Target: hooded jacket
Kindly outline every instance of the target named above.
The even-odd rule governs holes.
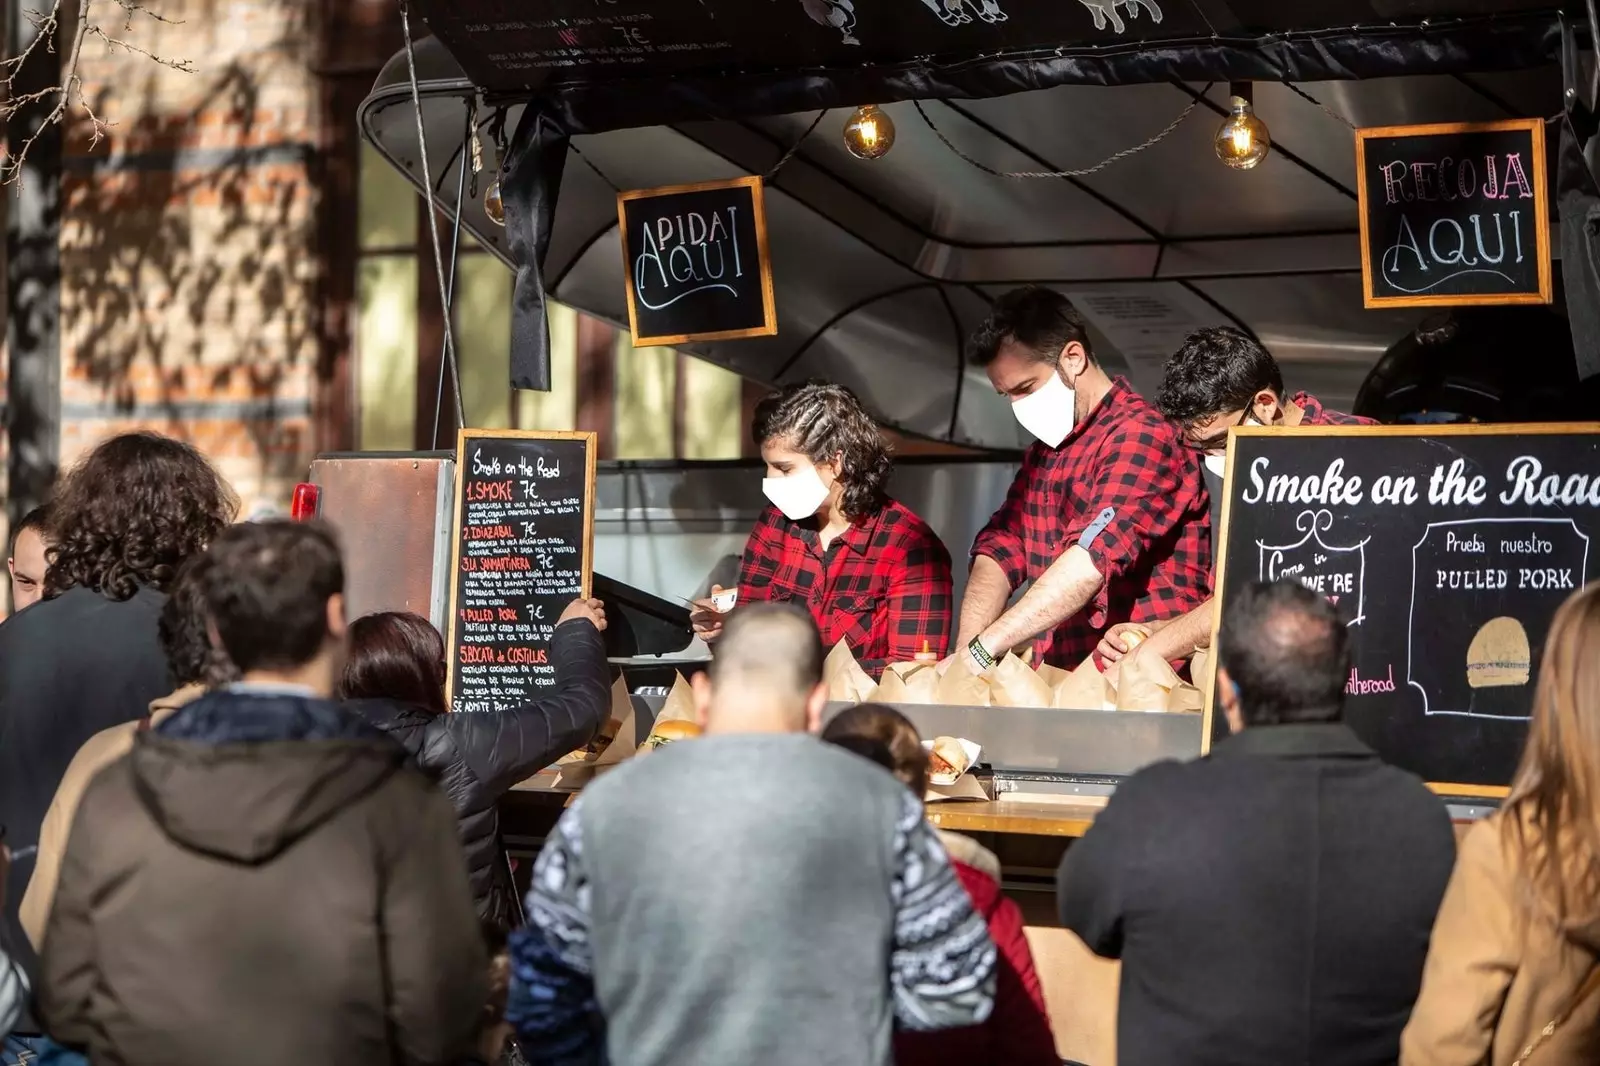
[[[487,964],[464,876],[451,808],[392,741],[325,700],[237,687],[201,698],[134,740],[132,752],[97,775],[85,792],[68,842],[45,942],[38,1006],[48,1032],[60,1043],[89,1049],[93,1062],[120,1066],[284,1066],[448,1063],[471,1052],[487,988]]]
[[[610,707],[609,674],[601,632],[588,620],[572,620],[555,627],[549,657],[555,668],[555,683],[546,698],[506,711],[433,714],[426,710],[382,700],[352,700],[345,706],[404,746],[422,770],[438,782],[455,809],[475,903],[481,917],[508,932],[513,925],[513,892],[500,850],[498,803],[512,786],[591,741],[605,723]]]

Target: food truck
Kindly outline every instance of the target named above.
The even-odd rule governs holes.
[[[549,387],[546,300],[557,300],[770,386],[819,376],[850,385],[885,426],[969,453],[899,463],[892,491],[931,523],[958,559],[1001,499],[1027,438],[962,347],[995,296],[1021,283],[1051,285],[1081,309],[1106,368],[1152,394],[1166,358],[1193,328],[1230,323],[1256,336],[1277,356],[1290,386],[1391,425],[1295,438],[1257,430],[1233,436],[1218,586],[1280,572],[1346,599],[1358,658],[1348,691],[1357,730],[1435,784],[1463,823],[1493,808],[1526,729],[1524,686],[1562,582],[1583,581],[1600,513],[1546,493],[1546,476],[1594,469],[1600,327],[1589,213],[1600,198],[1593,171],[1592,9],[1513,0],[1342,0],[1295,6],[1244,0],[879,0],[560,0],[523,4],[423,0],[429,31],[391,61],[357,116],[364,138],[439,208],[438,252],[447,272],[464,232],[516,272],[511,371],[515,387]],[[453,628],[472,593],[462,573],[473,524],[464,495],[481,463],[561,463],[581,509],[563,529],[583,561],[559,571],[613,603],[613,650],[645,733],[672,682],[707,654],[690,636],[684,602],[722,581],[761,505],[755,464],[596,463],[581,441],[467,430],[455,452],[320,458],[313,471],[324,517],[383,547],[352,564],[352,609],[411,608]],[[987,835],[1027,913],[1051,998],[1064,1057],[1111,1062],[1116,968],[1091,960],[1050,922],[1049,872],[1124,776],[1158,759],[1200,756],[1216,731],[1209,713],[1109,713],[1101,706],[957,706],[903,704],[924,735],[955,735],[979,745],[978,797],[930,805],[938,825]],[[525,785],[523,846],[580,779],[554,770]],[[1511,576],[1450,599],[1451,547],[1470,538],[1496,560],[1473,569]],[[1530,569],[1516,555],[1524,543],[1548,544],[1554,562]],[[1528,659],[1486,685],[1474,662]],[[1329,493],[1335,468],[1368,489]]]

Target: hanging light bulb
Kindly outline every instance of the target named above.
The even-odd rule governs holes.
[[[505,212],[501,192],[501,182],[498,174],[486,190],[484,198],[484,210],[490,221],[501,227],[505,227]]]
[[[1230,168],[1244,170],[1253,168],[1266,157],[1270,149],[1270,136],[1266,124],[1254,113],[1252,103],[1252,84],[1245,82],[1232,84],[1230,100],[1230,113],[1218,131],[1214,143],[1216,156]]]
[[[844,127],[843,135],[846,148],[857,158],[870,160],[881,158],[893,147],[895,140],[895,128],[891,118],[876,105],[867,104],[858,108]]]

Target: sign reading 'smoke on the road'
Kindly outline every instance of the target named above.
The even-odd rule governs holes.
[[[733,180],[619,193],[618,213],[625,272],[630,325],[634,346],[674,345],[696,340],[722,340],[774,335],[777,328],[761,178],[752,176]]]
[[[1552,297],[1547,171],[1544,124],[1539,118],[1494,122],[1358,129],[1356,140],[1365,307],[1388,306],[1546,304]]]

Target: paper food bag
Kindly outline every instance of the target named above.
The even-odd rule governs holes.
[[[643,737],[639,735],[639,722],[625,678],[620,676],[612,688],[612,708],[611,715],[615,719],[621,716],[622,721],[613,741],[593,763],[597,767],[614,765],[628,758],[632,755]]]
[[[1041,664],[1037,669],[1036,673],[1052,692],[1062,682],[1070,676],[1069,672],[1049,664]]]
[[[936,703],[948,705],[987,707],[991,705],[991,686],[986,678],[974,672],[970,656],[962,654],[957,656],[937,683]]]
[[[1010,707],[1050,707],[1052,695],[1049,685],[1017,655],[1009,653],[985,673],[990,683],[992,705]]]
[[[856,660],[846,643],[841,641],[830,651],[824,663],[823,676],[828,689],[828,700],[853,703],[867,702],[878,687]]]
[[[1062,681],[1055,686],[1052,692],[1050,706],[1061,709],[1096,710],[1114,709],[1116,694],[1114,689],[1097,667],[1091,654]]]
[[[656,722],[671,721],[694,721],[696,717],[693,690],[681,673],[675,672],[673,684],[666,699],[656,717]]]
[[[633,710],[626,680],[620,673],[611,688],[611,707],[608,719],[596,737],[589,745],[567,754],[557,761],[558,766],[577,764],[597,763],[611,750],[625,739],[622,735],[625,729],[632,731]]]
[[[937,702],[938,676],[935,663],[923,662],[906,662],[888,664],[876,690],[870,699],[873,703],[931,704]]]
[[[1166,712],[1169,708],[1173,691],[1181,686],[1181,680],[1166,661],[1149,655],[1132,655],[1121,661],[1117,687],[1116,710],[1123,711]]]

